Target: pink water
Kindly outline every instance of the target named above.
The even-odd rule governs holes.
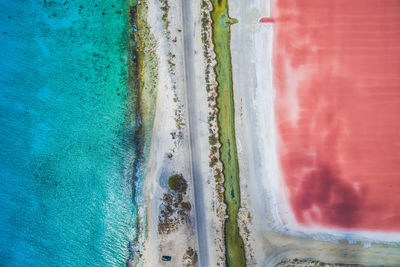
[[[318,225],[333,228],[400,231],[400,1],[391,0],[274,0],[272,4],[272,19],[274,23],[274,85],[277,93],[275,105],[279,142],[278,146],[281,169],[291,207],[298,222],[304,226]]]

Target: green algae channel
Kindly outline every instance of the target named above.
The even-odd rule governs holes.
[[[240,196],[239,167],[236,147],[234,114],[234,102],[230,46],[230,26],[238,21],[229,17],[227,0],[211,0],[213,7],[211,14],[212,20],[213,40],[217,63],[215,67],[215,71],[217,76],[218,88],[217,104],[219,111],[218,115],[219,133],[219,140],[221,144],[220,152],[223,165],[224,183],[224,195],[227,206],[228,217],[225,224],[226,266],[245,266],[246,264],[244,245],[242,237],[240,235],[237,221],[240,204]]]
[[[131,266],[143,265],[143,260],[140,254],[134,253],[142,248],[144,242],[147,234],[145,204],[143,196],[144,180],[147,173],[147,166],[151,145],[151,139],[154,121],[157,94],[158,74],[158,60],[156,56],[156,41],[150,30],[147,20],[148,7],[146,0],[130,0],[129,13],[130,18],[128,46],[130,53],[128,60],[129,66],[129,84],[130,92],[128,96],[130,105],[127,117],[128,125],[131,130],[129,134],[134,143],[134,152],[131,159],[132,165],[132,172],[134,204],[136,204],[136,237],[130,248],[131,254],[128,261]]]

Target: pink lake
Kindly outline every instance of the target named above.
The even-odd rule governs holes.
[[[274,23],[274,46],[273,50],[274,84],[276,91],[275,107],[278,136],[279,162],[290,205],[299,224],[307,227],[317,225],[331,228],[400,231],[400,1],[394,0],[300,0],[274,0],[272,5],[270,22]]]

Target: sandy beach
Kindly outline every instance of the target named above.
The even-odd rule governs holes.
[[[217,185],[215,176],[222,167],[219,161],[210,166],[211,154],[210,134],[216,132],[215,123],[216,118],[210,120],[210,114],[213,114],[215,102],[210,102],[210,96],[215,95],[216,83],[212,69],[215,64],[211,38],[211,21],[204,23],[203,18],[210,15],[212,4],[208,1],[194,4],[187,1],[167,1],[161,2],[149,1],[148,24],[152,26],[151,31],[157,41],[157,57],[159,61],[159,84],[157,88],[158,95],[150,156],[145,190],[147,211],[147,235],[143,257],[145,266],[159,266],[162,255],[171,255],[173,259],[170,263],[163,263],[167,266],[189,266],[193,263],[182,260],[188,247],[193,248],[197,255],[197,266],[225,266],[225,252],[223,228],[225,218],[224,205],[221,200],[221,191],[216,190],[223,185]],[[182,173],[188,183],[187,197],[192,207],[189,220],[164,233],[159,232],[159,219],[163,212],[162,208],[165,203],[161,198],[163,194],[168,193],[168,177],[175,173]],[[184,124],[177,138],[172,132],[177,132],[176,113],[178,109]],[[208,35],[209,39],[204,39],[204,34]],[[164,26],[158,22],[164,20]],[[167,20],[168,28],[164,27]],[[174,55],[172,61],[170,55]]]
[[[178,0],[161,2],[149,1],[149,25],[154,25],[151,30],[157,41],[157,56],[159,60],[159,80],[157,105],[152,140],[152,145],[145,190],[148,216],[147,238],[145,243],[144,266],[156,266],[160,264],[162,255],[172,255],[172,262],[163,264],[166,266],[190,266],[196,264],[200,266],[216,266],[224,262],[223,217],[218,216],[219,204],[218,195],[215,184],[214,169],[210,167],[209,123],[208,122],[210,109],[206,87],[206,61],[202,39],[203,26],[201,22],[202,16],[201,5]],[[186,222],[178,224],[162,234],[159,230],[159,221],[164,203],[161,196],[168,192],[168,177],[175,173],[181,173],[188,183],[188,188],[186,196],[192,207],[189,218]],[[193,248],[196,254],[195,262],[184,260],[188,246]],[[177,127],[176,118],[177,110],[183,123],[182,127]],[[164,26],[158,22],[164,20]],[[168,28],[164,27],[167,20]],[[177,135],[172,133],[179,131]]]
[[[158,93],[151,149],[145,188],[145,192],[147,212],[147,236],[144,251],[144,266],[159,266],[163,255],[172,256],[172,262],[163,264],[167,266],[191,266],[194,257],[187,255],[190,250],[197,254],[198,250],[192,175],[189,143],[187,117],[187,108],[183,62],[184,60],[182,52],[183,47],[182,20],[180,12],[175,12],[171,15],[170,10],[177,11],[181,10],[180,1],[148,1],[148,23],[151,27],[151,31],[157,41],[156,55],[159,61],[159,80],[157,89]],[[169,187],[169,179],[174,175],[180,175],[186,180],[187,186],[186,192],[180,196]],[[184,212],[181,203],[190,203],[185,205],[190,207],[188,212]]]

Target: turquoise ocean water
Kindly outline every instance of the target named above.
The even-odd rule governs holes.
[[[132,144],[126,136],[127,84],[127,62],[126,35],[127,13],[126,1],[58,0],[0,0],[0,216],[0,266],[124,266],[129,253],[127,245],[135,236],[135,207],[132,200],[132,187],[126,157],[132,150]]]

